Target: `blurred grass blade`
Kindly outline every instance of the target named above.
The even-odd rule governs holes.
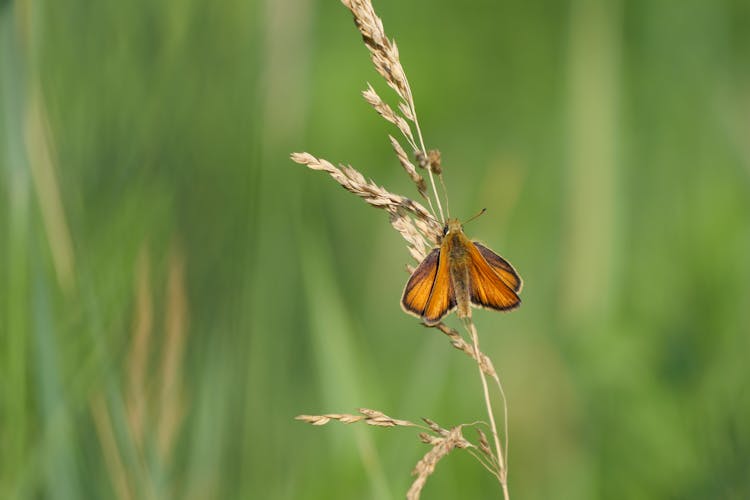
[[[26,163],[23,137],[21,133],[23,121],[22,105],[25,80],[11,8],[0,8],[0,121],[0,183],[7,196],[7,206],[0,207],[1,245],[0,255],[5,257],[1,264],[0,276],[4,279],[0,286],[0,371],[3,382],[0,387],[0,498],[11,498],[19,496],[19,480],[28,456],[30,441],[30,429],[34,421],[29,392],[29,321],[30,263],[31,185]]]
[[[561,299],[563,315],[572,322],[587,316],[603,317],[611,311],[614,299],[619,227],[618,158],[619,82],[618,73],[620,58],[620,2],[601,2],[597,0],[574,0],[570,17],[568,57],[568,74],[569,154],[567,165],[567,194],[565,246]]]
[[[64,375],[59,357],[63,351],[59,345],[59,334],[52,309],[51,299],[52,291],[42,271],[44,265],[37,265],[32,294],[33,299],[34,373],[40,410],[42,441],[42,461],[44,484],[44,497],[63,500],[75,500],[80,498],[81,492],[77,470],[78,457],[74,443],[79,439],[72,421],[64,383]]]
[[[73,246],[62,200],[54,153],[53,141],[47,118],[40,82],[31,82],[26,109],[24,130],[28,159],[50,249],[60,287],[66,292],[71,292],[75,283],[74,255]]]
[[[343,411],[367,405],[364,400],[369,393],[362,388],[361,377],[367,364],[362,354],[357,352],[350,337],[354,329],[334,280],[336,271],[329,257],[333,253],[324,247],[323,240],[315,233],[306,231],[302,241],[306,241],[306,251],[301,253],[304,284],[310,318],[310,331],[313,337],[317,367],[321,379],[320,388],[324,395],[324,404],[333,411]],[[367,430],[358,427],[350,430],[355,433],[361,460],[369,476],[374,497],[380,499],[392,498],[377,451]]]

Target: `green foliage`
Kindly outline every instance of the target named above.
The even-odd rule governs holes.
[[[427,448],[408,430],[334,426],[315,429],[292,420],[299,413],[351,412],[364,405],[410,421],[426,415],[445,426],[481,419],[484,411],[475,366],[436,332],[422,328],[398,306],[408,254],[385,218],[320,175],[288,161],[289,152],[306,150],[335,162],[350,163],[392,191],[417,196],[389,149],[388,128],[357,95],[369,79],[385,98],[388,91],[374,72],[346,9],[336,2],[69,1],[0,3],[0,498],[389,498],[402,496],[410,483],[409,471]],[[750,498],[750,376],[746,365],[750,346],[750,17],[747,1],[599,2],[595,0],[462,3],[377,1],[387,32],[397,39],[428,146],[441,148],[453,215],[461,217],[489,208],[467,231],[510,259],[525,279],[522,309],[507,315],[480,311],[476,316],[484,350],[493,357],[510,399],[510,488],[513,497],[589,499]],[[459,451],[440,463],[424,492],[425,498],[488,498],[499,492],[494,479]]]

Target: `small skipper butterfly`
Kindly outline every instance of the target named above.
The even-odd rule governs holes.
[[[406,312],[422,319],[424,323],[431,326],[437,324],[448,314],[457,308],[458,318],[467,318],[471,316],[471,306],[482,307],[495,310],[510,310],[520,306],[521,300],[518,295],[522,286],[522,280],[510,263],[483,245],[466,237],[461,224],[457,219],[448,219],[443,230],[440,246],[433,249],[413,272],[405,287],[401,302],[403,308]]]

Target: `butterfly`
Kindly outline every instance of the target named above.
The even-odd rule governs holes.
[[[444,227],[440,245],[432,250],[413,272],[405,287],[401,301],[402,307],[406,312],[422,319],[424,323],[431,326],[437,324],[448,314],[457,309],[458,318],[469,318],[471,314],[471,306],[482,307],[495,310],[510,310],[520,306],[521,300],[518,295],[522,287],[522,280],[511,264],[488,248],[476,241],[472,241],[464,234],[462,224],[456,219],[448,219]]]

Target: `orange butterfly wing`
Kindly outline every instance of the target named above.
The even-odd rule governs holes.
[[[404,310],[421,318],[429,325],[436,324],[455,307],[447,259],[440,259],[440,248],[435,248],[420,264],[409,279],[404,290],[401,303]]]
[[[500,256],[485,246],[478,242],[473,242],[486,261],[501,278],[516,292],[520,292],[523,285],[522,280],[512,265]]]
[[[405,287],[402,297],[401,303],[404,310],[419,317],[422,316],[429,300],[437,272],[440,250],[439,248],[435,248],[422,261],[412,274]]]
[[[456,304],[453,287],[451,279],[449,262],[447,258],[438,258],[439,261],[433,287],[430,296],[422,317],[423,321],[428,325],[434,325],[440,322],[441,319],[455,308]]]
[[[518,307],[521,302],[514,288],[520,289],[521,281],[516,272],[505,260],[495,254],[485,247],[473,243],[468,245],[470,261],[471,301],[474,305],[497,310],[508,310]],[[492,264],[484,257],[481,247],[492,254]],[[509,277],[504,280],[504,276]]]

